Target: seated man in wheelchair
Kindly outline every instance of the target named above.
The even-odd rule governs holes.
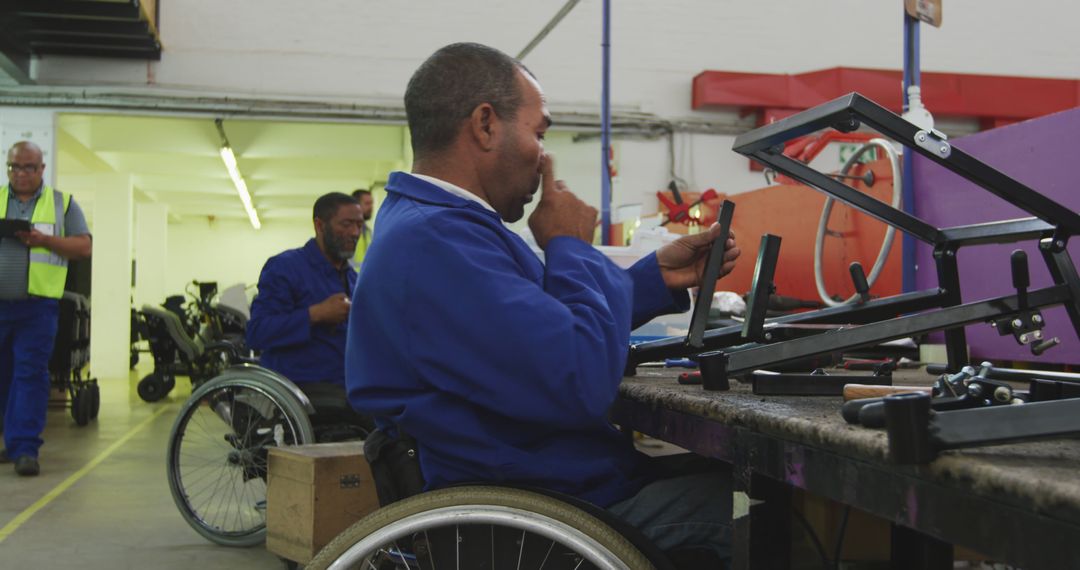
[[[316,235],[300,248],[289,250],[270,258],[261,273],[246,332],[246,340],[250,348],[261,351],[260,364],[284,376],[301,388],[311,401],[317,412],[312,418],[313,423],[326,429],[359,429],[357,434],[336,433],[320,436],[320,440],[342,439],[350,435],[363,437],[374,427],[370,417],[355,413],[348,404],[344,388],[344,372],[346,325],[356,274],[348,262],[353,256],[364,219],[360,204],[348,195],[335,192],[318,197],[313,208],[313,222]]]
[[[707,548],[726,558],[731,538],[731,475],[722,467],[676,477],[640,452],[606,420],[623,374],[631,328],[661,313],[689,308],[687,289],[700,281],[709,245],[718,235],[718,226],[665,246],[623,271],[591,246],[598,213],[553,177],[553,159],[543,151],[543,137],[551,122],[539,84],[523,64],[494,49],[475,44],[455,44],[438,50],[413,74],[404,97],[414,156],[413,173],[391,173],[377,233],[367,254],[351,309],[346,369],[349,397],[355,409],[376,416],[383,432],[408,434],[416,440],[426,490],[474,482],[525,486],[559,492],[603,508],[640,530],[660,549]],[[519,221],[538,188],[542,191],[528,224],[547,261],[543,264],[520,237],[503,224]],[[728,238],[722,275],[730,272],[740,251]]]

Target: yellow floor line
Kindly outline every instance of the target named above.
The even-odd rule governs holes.
[[[80,469],[55,487],[44,496],[19,514],[0,530],[0,544],[37,512],[55,499],[79,480],[155,419],[167,411],[174,409],[174,406],[163,406],[133,428]]]

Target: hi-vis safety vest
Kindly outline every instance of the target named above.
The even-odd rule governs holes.
[[[44,247],[35,247],[30,249],[28,275],[28,294],[36,296],[59,299],[63,296],[67,273],[68,260]],[[32,226],[43,234],[61,237],[65,237],[64,217],[70,203],[70,195],[51,189],[48,185],[44,185],[32,214],[30,222]],[[6,217],[10,190],[7,184],[0,189],[0,219]]]

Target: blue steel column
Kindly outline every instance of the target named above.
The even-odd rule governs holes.
[[[601,244],[610,246],[611,210],[611,184],[609,164],[610,156],[610,23],[610,0],[603,0],[602,60],[601,129],[601,150],[602,154],[601,167]]]
[[[909,108],[908,87],[912,85],[920,86],[919,35],[919,21],[907,14],[905,9],[904,16],[903,100],[903,111],[907,112]],[[904,232],[902,242],[902,292],[910,292],[916,290],[915,275],[917,242],[913,236]],[[903,157],[902,193],[903,211],[913,215],[915,211],[914,204],[913,165],[914,152],[908,150]]]

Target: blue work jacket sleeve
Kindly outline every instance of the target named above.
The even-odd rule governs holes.
[[[633,305],[632,328],[636,329],[650,320],[660,315],[687,311],[690,307],[690,298],[687,290],[669,290],[663,282],[655,251],[641,259],[626,271],[634,284],[633,295]]]
[[[291,281],[296,278],[280,258],[271,258],[265,265],[261,273],[258,285],[258,293],[251,305],[251,317],[247,325],[246,340],[249,347],[256,350],[263,350],[301,343],[311,339],[311,324],[308,310],[296,293],[297,289]]]
[[[409,342],[418,377],[496,414],[527,423],[538,422],[553,428],[574,429],[606,421],[606,413],[615,398],[625,362],[631,319],[632,285],[627,274],[586,243],[568,236],[551,240],[546,251],[547,266],[540,285],[525,274],[508,246],[494,246],[491,228],[476,224],[458,224],[451,239],[432,239],[419,250],[425,251],[424,260],[415,260],[407,290],[416,294],[405,315],[409,329]]]

